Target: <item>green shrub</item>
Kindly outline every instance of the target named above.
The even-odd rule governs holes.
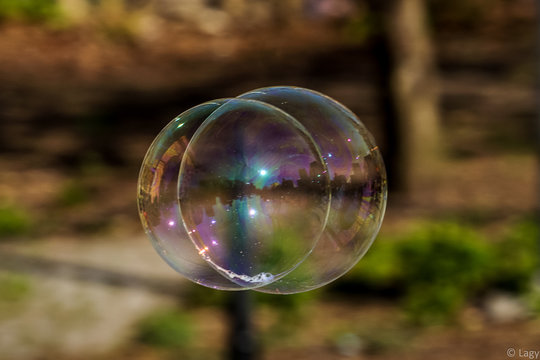
[[[533,314],[540,315],[540,287],[537,287],[531,291],[525,299],[527,304],[529,308],[532,312]]]
[[[30,292],[31,286],[29,279],[23,275],[5,272],[0,272],[0,301],[5,302],[11,303],[20,301],[24,299]]]
[[[476,295],[489,283],[492,275],[494,258],[491,248],[476,231],[452,222],[421,225],[415,230],[394,239],[383,239],[376,242],[373,247],[345,280],[355,282],[361,288],[370,290],[385,289],[393,289],[395,293],[402,294],[402,304],[408,318],[413,322],[419,324],[437,323],[450,321],[466,300]]]
[[[429,225],[410,234],[398,243],[398,251],[403,273],[403,279],[406,285],[406,290],[404,300],[404,308],[408,316],[413,322],[424,324],[445,322],[450,321],[466,300],[480,291],[489,280],[491,273],[492,255],[490,249],[476,231],[452,223]]]
[[[0,204],[0,237],[16,236],[21,235],[27,233],[31,227],[32,222],[30,217],[28,213],[21,208],[13,205],[7,204]]]
[[[520,223],[515,226],[503,237],[502,241],[495,243],[494,248],[495,258],[493,280],[494,287],[513,292],[522,293],[528,291],[532,282],[532,278],[539,267],[540,247],[539,249],[540,233],[537,221],[526,221]]]
[[[432,285],[424,284],[413,287],[407,290],[407,294],[403,300],[402,305],[408,320],[415,324],[423,325],[447,323],[452,321],[457,313],[465,303],[467,293],[464,289],[448,284],[437,283]]]
[[[403,273],[401,268],[397,244],[393,239],[380,239],[373,244],[372,247],[365,256],[343,279],[346,282],[356,283],[373,290],[400,287],[403,285]]]
[[[185,292],[183,296],[183,304],[189,307],[209,306],[212,307],[220,307],[225,305],[227,300],[227,292],[215,290],[207,287],[196,284],[190,284],[186,288]]]
[[[261,332],[263,345],[264,347],[285,346],[290,346],[296,344],[298,339],[297,336],[302,331],[302,327],[306,325],[306,321],[309,321],[309,315],[316,310],[313,305],[320,294],[322,290],[315,290],[311,291],[287,295],[282,295],[262,293],[255,293],[255,305],[266,307],[270,312],[272,320],[269,327]]]
[[[68,207],[75,206],[86,203],[90,200],[91,196],[91,192],[89,188],[80,182],[76,181],[70,181],[63,186],[60,190],[58,197],[58,203],[62,206]]]
[[[137,339],[141,343],[153,346],[165,348],[180,348],[188,346],[194,336],[194,327],[191,318],[185,314],[177,310],[160,310],[148,316],[141,321],[138,328]]]
[[[5,19],[12,19],[37,22],[53,20],[59,18],[60,14],[59,7],[56,0],[0,0],[0,20]]]
[[[489,265],[493,262],[490,250],[486,243],[477,232],[453,223],[442,223],[424,227],[410,234],[398,243],[398,250],[402,265],[403,276],[410,287],[416,283],[425,284],[441,283],[463,288],[473,288],[481,286],[489,278]]]

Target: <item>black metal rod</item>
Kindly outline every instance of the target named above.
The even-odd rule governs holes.
[[[251,321],[251,317],[253,304],[253,295],[251,291],[237,291],[231,293],[229,307],[230,320],[229,349],[228,359],[233,360],[255,360],[256,349],[256,345],[253,326]],[[246,217],[248,216],[247,209],[237,201],[237,216],[238,216],[235,235],[238,236],[237,243],[232,239],[231,243],[235,244],[239,251],[241,248],[243,252],[248,253],[246,241],[247,240]],[[236,133],[235,142],[238,149],[243,149],[245,141],[247,135],[241,127]],[[247,166],[244,166],[243,171],[242,178],[246,178]],[[248,269],[241,269],[243,263],[238,270],[242,271]],[[238,152],[243,153],[243,151]]]
[[[253,295],[251,291],[237,291],[231,293],[229,306],[230,324],[231,324],[229,336],[229,347],[228,360],[256,360],[258,351],[254,334],[254,330],[251,318],[253,303]]]

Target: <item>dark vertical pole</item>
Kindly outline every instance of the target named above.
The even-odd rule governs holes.
[[[253,326],[251,322],[250,316],[253,304],[252,291],[238,291],[231,293],[230,297],[229,310],[231,325],[229,337],[229,343],[230,345],[228,357],[229,360],[252,360],[256,359],[256,344],[254,336]]]
[[[253,302],[252,291],[237,291],[232,293],[229,299],[229,312],[231,325],[229,336],[229,345],[230,345],[228,357],[231,360],[255,360],[256,356],[256,345],[253,326],[251,322],[251,317]],[[248,206],[240,202],[233,201],[233,206],[237,206],[236,213],[238,217],[235,235],[237,239],[238,250],[242,249],[245,251],[247,235],[246,224],[246,219],[248,216]],[[235,135],[235,142],[240,154],[243,154],[244,143],[246,135],[240,127]],[[242,182],[248,177],[245,173],[247,167],[244,167],[241,177]]]

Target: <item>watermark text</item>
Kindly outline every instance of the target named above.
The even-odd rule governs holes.
[[[531,359],[529,360],[540,359],[540,350],[527,349],[521,348],[515,348],[511,347],[507,349],[506,354],[508,358]]]

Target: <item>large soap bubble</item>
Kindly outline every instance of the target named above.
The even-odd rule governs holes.
[[[158,253],[176,270],[190,280],[209,287],[226,290],[254,289],[258,291],[284,294],[306,291],[325,285],[347,272],[366,252],[379,230],[386,205],[386,177],[381,156],[369,133],[355,115],[339,103],[317,92],[295,87],[271,87],[251,91],[236,98],[211,101],[188,110],[169,123],[156,138],[145,156],[139,177],[138,202],[142,223]]]

